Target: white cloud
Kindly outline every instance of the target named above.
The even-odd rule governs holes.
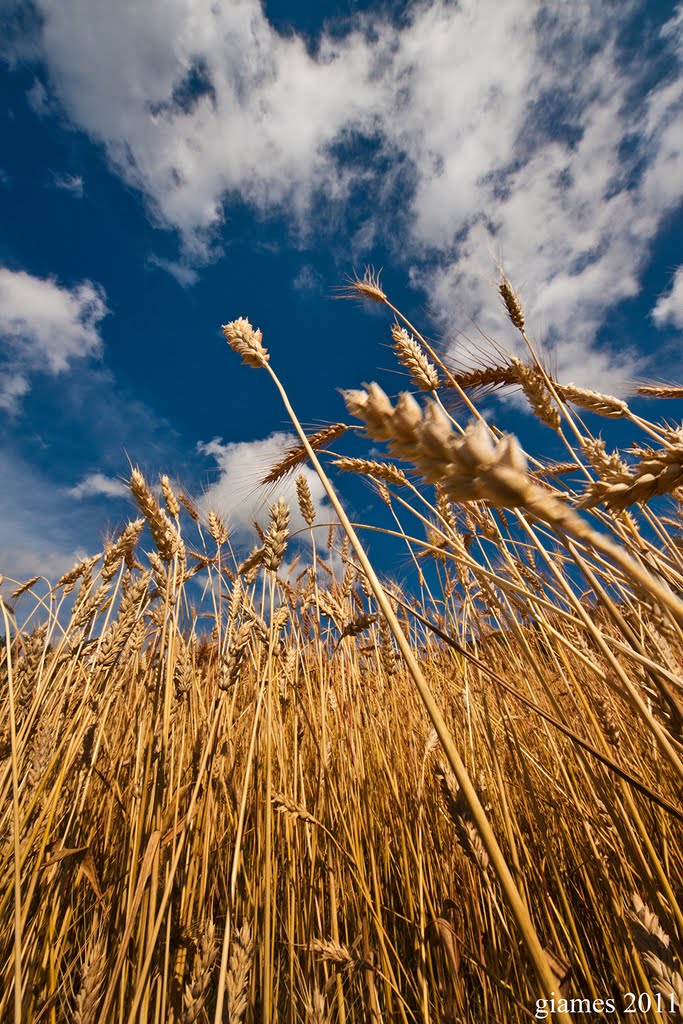
[[[82,176],[54,172],[52,175],[52,184],[56,189],[68,192],[76,198],[81,199],[84,197],[84,182]]]
[[[19,404],[19,400],[25,396],[30,390],[30,385],[25,375],[20,372],[0,369],[0,408],[9,413],[13,413]]]
[[[679,266],[675,273],[670,290],[659,298],[652,312],[652,317],[659,328],[670,325],[683,330],[683,266]]]
[[[119,479],[106,476],[100,472],[95,472],[85,477],[80,483],[69,489],[68,493],[73,497],[80,499],[101,496],[116,498],[129,495],[129,490],[125,483]]]
[[[17,400],[29,391],[29,375],[38,371],[56,375],[65,371],[74,360],[101,355],[101,341],[98,326],[107,312],[103,291],[90,281],[85,281],[70,289],[59,285],[55,280],[39,278],[24,272],[0,268],[0,333],[6,353],[4,365],[0,366],[0,406],[10,411],[16,408]]]
[[[265,528],[268,523],[268,508],[282,496],[291,508],[290,532],[308,530],[300,513],[296,493],[296,472],[274,484],[262,486],[261,481],[273,465],[279,461],[288,449],[297,444],[297,439],[291,434],[277,432],[264,439],[240,443],[224,443],[218,438],[198,445],[198,450],[215,461],[219,470],[219,478],[206,489],[200,504],[207,510],[213,510],[222,517],[231,532],[237,536],[238,542],[247,545],[257,543],[258,539],[252,524],[255,519]],[[330,512],[321,483],[313,470],[303,465],[300,469],[307,480],[319,522],[329,522]]]
[[[298,34],[279,35],[269,23],[258,0],[216,4],[211,0],[129,0],[114,6],[101,0],[36,0],[44,20],[43,49],[54,87],[72,120],[102,143],[118,172],[143,193],[157,223],[179,230],[189,253],[206,258],[222,222],[223,203],[237,197],[265,212],[284,207],[296,227],[318,227],[317,197],[326,197],[325,215],[354,209],[358,195],[373,210],[349,242],[358,258],[382,229],[445,321],[460,310],[477,318],[487,332],[506,330],[492,287],[494,259],[500,257],[514,282],[526,290],[530,325],[538,335],[556,342],[560,372],[598,387],[614,386],[614,375],[633,376],[636,360],[630,353],[593,352],[595,336],[611,306],[635,294],[660,222],[680,201],[683,176],[683,84],[680,74],[683,32],[681,8],[662,34],[667,75],[645,89],[637,54],[623,67],[617,39],[633,11],[647,11],[637,0],[623,0],[618,15],[600,0],[551,5],[535,0],[461,0],[421,0],[399,27],[373,12],[356,18],[356,28],[343,36],[324,34],[313,51]],[[378,157],[348,157],[358,136],[375,143]]]

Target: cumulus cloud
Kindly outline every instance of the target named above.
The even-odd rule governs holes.
[[[357,260],[383,231],[443,320],[452,322],[456,311],[475,316],[487,332],[504,330],[491,285],[496,257],[529,296],[528,316],[538,334],[556,344],[561,373],[598,387],[616,374],[633,375],[636,359],[631,353],[594,350],[595,337],[610,307],[635,294],[660,222],[680,201],[683,176],[683,19],[680,8],[663,30],[660,80],[639,83],[640,65],[632,56],[625,68],[619,40],[622,26],[635,11],[647,12],[642,0],[623,0],[618,15],[600,0],[551,5],[535,0],[462,0],[421,0],[398,25],[377,11],[358,16],[347,34],[324,32],[313,47],[298,34],[279,35],[256,0],[217,5],[211,0],[154,0],[110,5],[101,0],[35,0],[43,19],[42,46],[52,83],[72,121],[101,142],[118,174],[142,192],[157,223],[179,230],[187,252],[207,259],[222,225],[224,204],[237,197],[264,212],[284,209],[297,229],[318,229],[320,209],[352,215],[361,199],[367,214],[349,241]]]
[[[303,531],[307,529],[299,510],[296,494],[296,473],[274,484],[263,486],[260,482],[270,469],[297,441],[291,434],[277,432],[264,439],[239,443],[225,443],[219,438],[198,445],[198,450],[216,463],[219,471],[218,478],[206,490],[201,500],[202,506],[219,514],[240,544],[248,545],[258,542],[253,525],[254,520],[267,527],[269,507],[281,496],[291,507],[290,532]],[[316,474],[308,467],[302,466],[301,471],[307,480],[319,522],[329,522],[330,514],[322,486]]]
[[[128,496],[129,490],[125,483],[119,479],[107,476],[99,471],[86,476],[76,485],[67,492],[73,497],[80,500],[86,498],[101,496],[113,498]]]
[[[55,375],[66,371],[73,361],[100,355],[102,346],[98,326],[107,313],[103,290],[88,280],[70,288],[61,286],[53,279],[36,277],[22,271],[14,271],[0,267],[0,333],[5,351],[4,361],[0,366],[0,407],[14,412],[18,401],[30,389],[29,378],[32,373],[45,372]]]
[[[670,325],[683,330],[683,266],[679,266],[675,273],[670,290],[659,298],[652,312],[652,317],[659,328]]]

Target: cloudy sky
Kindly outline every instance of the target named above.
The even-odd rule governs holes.
[[[516,343],[495,295],[496,265],[502,263],[524,300],[528,323],[562,379],[619,393],[634,378],[683,379],[683,214],[683,4],[653,0],[578,0],[566,4],[523,0],[427,0],[423,2],[203,0],[0,0],[0,70],[2,81],[0,185],[0,573],[20,579],[41,572],[53,577],[133,512],[123,483],[131,460],[152,476],[165,472],[227,516],[238,536],[265,501],[257,479],[288,442],[286,417],[266,376],[243,366],[225,344],[219,325],[241,315],[258,325],[301,418],[311,429],[346,417],[337,389],[377,378],[390,393],[406,385],[392,370],[387,317],[333,297],[348,272],[383,265],[383,284],[393,299],[455,358],[486,333],[510,348]],[[362,515],[367,492],[347,491],[354,514]],[[532,427],[511,407],[519,434]]]

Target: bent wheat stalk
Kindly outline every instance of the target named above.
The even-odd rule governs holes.
[[[248,365],[265,367],[280,394],[286,410],[328,497],[347,535],[383,615],[388,623],[440,741],[446,758],[455,776],[499,883],[506,903],[517,924],[534,969],[541,993],[549,999],[555,987],[555,981],[542,945],[531,920],[528,908],[520,894],[468,772],[406,636],[401,627],[386,594],[334,489],[311,446],[290,402],[284,386],[270,365],[267,351],[263,348],[261,331],[254,332],[248,320],[241,319],[223,327],[228,342]],[[569,1014],[558,1011],[558,1019],[571,1020]]]

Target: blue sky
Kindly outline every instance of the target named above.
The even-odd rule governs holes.
[[[229,519],[236,536],[248,543],[248,523],[268,502],[257,480],[287,444],[287,420],[266,375],[242,366],[221,337],[220,324],[244,315],[260,328],[302,421],[312,428],[346,417],[337,389],[376,379],[393,394],[407,385],[393,370],[388,318],[380,311],[333,299],[346,274],[368,263],[385,267],[382,280],[392,299],[456,360],[479,329],[512,350],[518,343],[494,292],[499,260],[522,295],[533,335],[549,353],[560,379],[621,394],[633,377],[682,380],[683,3],[581,0],[571,4],[432,0],[407,4],[165,0],[37,0],[32,4],[0,0],[1,76],[0,217],[0,573],[20,580],[39,572],[54,578],[134,512],[123,484],[129,458],[151,476],[164,472]],[[552,454],[553,436],[535,438],[536,423],[508,402],[495,412],[533,450]],[[357,518],[371,518],[369,491],[344,479],[339,484]],[[313,485],[324,518],[322,492]]]

